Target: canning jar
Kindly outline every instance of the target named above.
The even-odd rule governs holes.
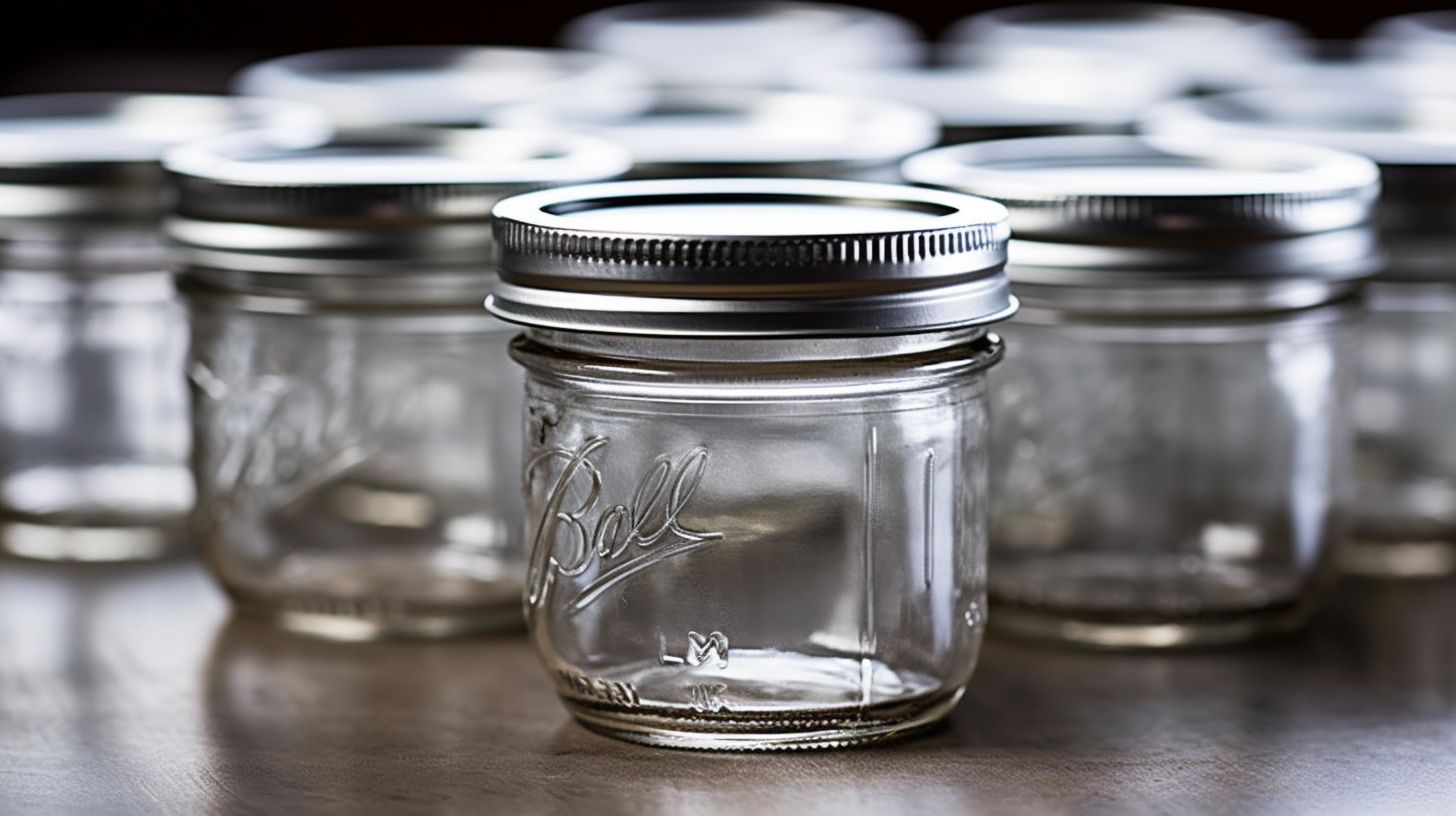
[[[327,144],[285,151],[246,137],[188,144],[166,156],[177,203],[166,232],[177,246],[193,329],[189,368],[195,423],[193,466],[198,498],[194,532],[210,567],[241,612],[270,619],[285,629],[336,639],[446,635],[519,624],[523,564],[519,534],[520,378],[505,352],[511,329],[480,309],[492,281],[489,209],[500,197],[520,190],[619,175],[630,162],[619,148],[585,137],[521,131],[368,130],[342,132]]]
[[[1002,269],[1006,232],[1004,208],[973,197],[850,181],[750,180],[644,181],[567,188],[506,199],[495,210],[501,281],[487,305],[496,315],[531,327],[513,344],[513,355],[527,370],[525,480],[530,567],[526,597],[531,636],[566,706],[582,723],[616,737],[658,745],[716,749],[768,749],[846,745],[911,731],[943,717],[960,697],[975,662],[984,625],[985,370],[1000,357],[1000,342],[984,328],[1014,310]]]
[[[1009,206],[1014,233],[1008,270],[1024,311],[1006,327],[1008,360],[992,377],[991,560],[992,625],[1010,634],[1096,646],[1150,648],[1231,642],[1300,625],[1316,603],[1332,547],[1345,536],[1350,448],[1348,397],[1350,298],[1375,265],[1373,237],[1363,225],[1378,189],[1378,170],[1364,158],[1336,151],[1277,143],[1149,143],[1131,136],[1074,136],[988,142],[930,151],[905,163],[909,179],[989,196]]]
[[[1384,181],[1376,218],[1388,261],[1367,289],[1368,316],[1362,324],[1354,408],[1357,443],[1353,541],[1341,552],[1347,571],[1385,576],[1446,574],[1456,570],[1456,99],[1413,96],[1387,88],[1359,89],[1344,83],[1296,89],[1238,92],[1165,105],[1147,113],[1142,126],[1150,132],[1229,138],[1273,137],[1358,152],[1378,162]]]
[[[954,62],[984,51],[1025,54],[1030,58],[1060,51],[1109,51],[1147,56],[1202,90],[1225,90],[1255,84],[1271,68],[1301,57],[1301,30],[1291,22],[1242,11],[1150,2],[1045,2],[1009,6],[973,14],[947,28],[942,48]]]
[[[899,102],[834,94],[714,88],[696,88],[662,92],[654,107],[635,116],[605,119],[595,116],[561,115],[540,106],[522,105],[484,117],[487,124],[558,127],[591,134],[623,145],[634,156],[633,178],[750,177],[794,177],[897,181],[899,161],[936,143],[940,125],[930,113]]]
[[[160,152],[180,140],[236,128],[265,128],[275,138],[307,140],[325,135],[322,116],[291,103],[202,96],[95,93],[24,96],[0,100],[0,550],[40,559],[125,560],[160,557],[182,548],[181,525],[193,502],[186,462],[189,431],[182,361],[186,343],[186,320],[176,299],[156,221],[162,206]]]
[[[923,51],[919,33],[911,23],[890,13],[848,5],[784,0],[666,0],[609,7],[578,17],[561,34],[568,46],[616,55],[645,67],[661,86],[764,88],[782,87],[795,66],[807,62],[840,66],[880,66],[913,63]]]
[[[609,55],[561,49],[536,48],[423,45],[403,45],[336,49],[290,55],[248,66],[232,80],[234,91],[244,95],[299,100],[323,109],[340,128],[410,125],[474,127],[487,113],[525,104],[561,115],[612,117],[630,115],[651,106],[654,96],[649,75],[639,67]]]

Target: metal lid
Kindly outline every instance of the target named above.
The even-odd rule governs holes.
[[[886,185],[821,180],[705,179],[628,182],[565,188],[510,198],[495,206],[495,231],[501,251],[498,284],[486,306],[500,318],[536,327],[616,334],[724,337],[846,336],[904,333],[974,326],[1004,319],[1016,309],[1002,270],[1008,234],[1005,209],[993,202],[953,193]]]
[[[917,60],[923,51],[918,30],[907,21],[884,12],[839,4],[769,0],[680,0],[676,2],[646,2],[608,8],[579,17],[562,33],[562,40],[571,46],[619,55],[644,66],[665,86],[777,87],[787,79],[794,66],[805,62],[846,66],[906,65]]]
[[[330,128],[322,115],[309,107],[288,101],[192,95],[162,95],[119,93],[66,93],[0,98],[0,218],[118,218],[155,216],[161,208],[161,173],[157,163],[162,153],[174,144],[227,131],[255,130],[282,144],[308,144],[326,137]]]
[[[513,125],[550,124],[593,134],[625,146],[635,159],[634,176],[653,178],[736,176],[852,177],[867,170],[892,166],[907,155],[936,144],[940,128],[934,117],[919,109],[890,101],[833,95],[729,89],[700,89],[666,95],[658,107],[641,116],[611,123],[568,117],[509,116],[496,120]]]
[[[1383,191],[1379,214],[1384,227],[1405,231],[1448,232],[1456,229],[1456,98],[1410,96],[1391,90],[1343,86],[1238,92],[1167,103],[1147,113],[1139,127],[1146,132],[1159,135],[1236,139],[1273,138],[1351,151],[1367,156],[1382,166]]]
[[[937,67],[866,67],[807,66],[795,74],[794,85],[809,90],[882,98],[918,107],[936,116],[944,126],[952,128],[1059,127],[1128,127],[1146,107],[1175,96],[1187,85],[1153,61],[1140,57],[1112,53],[1056,52],[1034,60],[1016,58],[980,60],[972,64]]]
[[[1204,140],[1153,140],[1127,136],[1070,136],[985,142],[938,149],[912,157],[901,166],[905,177],[914,182],[997,199],[1009,208],[1017,237],[1118,244],[1154,236],[1178,237],[1184,245],[1196,245],[1200,240],[1301,235],[1364,224],[1378,192],[1379,170],[1365,158],[1338,151],[1277,142],[1219,142]]]
[[[610,178],[627,170],[631,161],[622,149],[588,136],[539,131],[398,129],[342,131],[327,143],[304,149],[284,149],[250,135],[229,136],[185,145],[170,152],[164,161],[176,191],[175,214],[164,226],[190,267],[254,273],[258,276],[216,275],[214,282],[229,288],[267,288],[318,294],[316,276],[355,277],[361,286],[377,278],[406,281],[404,298],[433,297],[428,291],[409,292],[413,273],[401,275],[400,267],[450,267],[471,297],[484,298],[480,281],[488,279],[493,246],[488,225],[490,209],[503,196],[549,186]]]
[[[624,116],[646,109],[654,99],[649,76],[636,66],[607,55],[557,49],[456,46],[391,46],[329,50],[293,55],[249,66],[233,80],[238,93],[303,101],[321,108],[343,128],[412,124],[435,125],[474,125],[489,111],[526,103],[558,109],[563,115]]]
[[[1255,14],[1229,10],[1167,4],[1130,2],[1092,3],[1063,2],[1011,6],[972,15],[951,26],[943,37],[952,53],[988,47],[1003,50],[1087,49],[1142,54],[1155,60],[1204,88],[1239,88],[1259,80],[1263,66],[1297,57],[1300,30],[1291,23]]]

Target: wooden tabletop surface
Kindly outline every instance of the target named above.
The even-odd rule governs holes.
[[[764,755],[679,752],[624,744],[581,729],[563,711],[522,636],[443,642],[328,643],[304,639],[229,616],[227,604],[197,565],[187,561],[141,566],[56,565],[0,560],[0,814],[292,814],[296,813],[877,814],[1319,814],[1373,816],[1456,813],[1456,582],[1346,582],[1329,611],[1302,637],[1257,647],[1175,655],[1095,654],[989,640],[968,693],[946,729],[925,738],[860,750]]]

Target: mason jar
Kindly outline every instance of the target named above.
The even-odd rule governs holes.
[[[659,0],[604,8],[576,18],[562,33],[562,41],[573,47],[615,55],[645,67],[662,87],[782,88],[794,66],[806,62],[842,66],[878,66],[914,63],[923,51],[920,32],[905,19],[886,12],[843,4],[786,0],[713,0]]]
[[[655,745],[715,749],[777,749],[849,745],[913,731],[945,716],[961,695],[975,663],[985,619],[986,443],[985,372],[1001,355],[1000,342],[984,328],[1015,310],[1003,272],[1006,214],[998,204],[960,195],[854,182],[739,179],[644,181],[566,188],[507,199],[494,209],[502,279],[487,305],[495,315],[530,327],[511,347],[526,373],[524,481],[531,556],[525,610],[530,634],[563,701],[578,721],[612,736]]]
[[[649,108],[654,98],[650,76],[638,66],[609,55],[562,49],[428,45],[396,45],[334,49],[290,55],[250,65],[231,80],[234,91],[240,94],[303,101],[325,111],[338,126],[351,128],[410,125],[474,127],[486,113],[526,105],[564,115],[619,118]]]
[[[643,179],[711,177],[797,177],[843,179],[898,182],[898,165],[905,157],[934,145],[940,132],[936,118],[921,109],[895,101],[834,94],[725,88],[693,88],[663,91],[652,108],[633,116],[608,118],[577,113],[563,114],[546,106],[523,104],[485,116],[486,124],[525,127],[554,127],[592,134],[624,146],[634,156],[633,178]]]
[[[1117,135],[993,141],[931,151],[905,163],[907,178],[998,199],[1010,209],[1014,234],[1008,271],[1024,309],[1006,328],[1008,359],[993,377],[990,548],[993,627],[1024,637],[1103,647],[1154,648],[1234,642],[1299,626],[1316,606],[1334,546],[1346,536],[1350,450],[1349,397],[1351,299],[1376,262],[1373,237],[1364,225],[1379,185],[1375,165],[1350,153],[1278,143],[1152,142]]]
[[[203,96],[92,93],[24,96],[0,100],[0,550],[38,559],[127,560],[160,557],[183,549],[182,526],[194,498],[186,464],[189,429],[183,370],[187,323],[174,291],[156,221],[162,208],[160,152],[177,141],[236,128],[261,128],[279,140],[321,138],[326,130],[322,116],[292,103]]]
[[[1146,56],[1201,90],[1224,90],[1255,85],[1271,70],[1301,57],[1303,31],[1292,23],[1271,17],[1235,10],[1153,2],[1040,2],[1015,5],[978,12],[951,25],[944,35],[943,52],[954,62],[984,51],[1025,54],[1028,58],[1063,51],[1107,51]]]
[[[1354,538],[1340,553],[1346,571],[1380,576],[1429,576],[1456,572],[1456,99],[1410,95],[1389,87],[1358,88],[1342,82],[1294,89],[1239,92],[1163,105],[1147,113],[1141,126],[1150,133],[1200,135],[1223,138],[1276,138],[1349,150],[1372,158],[1381,168],[1383,190],[1376,217],[1387,260],[1367,289],[1368,316],[1362,324],[1354,399],[1356,434]]]
[[[489,209],[503,195],[553,184],[610,177],[626,170],[630,160],[619,148],[585,137],[521,131],[349,130],[314,148],[286,150],[244,136],[185,145],[166,156],[177,203],[165,229],[180,251],[180,280],[192,317],[192,345],[188,367],[196,422],[192,463],[197,489],[194,534],[214,574],[241,613],[263,617],[288,630],[334,639],[446,635],[518,625],[524,564],[519,534],[520,378],[505,354],[511,329],[480,309],[492,281]]]

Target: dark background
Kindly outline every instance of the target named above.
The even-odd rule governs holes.
[[[10,0],[0,18],[0,94],[71,90],[153,90],[219,92],[236,68],[259,59],[294,52],[344,46],[415,43],[551,45],[564,23],[583,12],[617,3],[576,0],[526,0],[461,2],[457,0],[355,0],[247,0],[227,4],[218,0]],[[1319,38],[1355,38],[1373,21],[1388,16],[1444,6],[1402,1],[1301,3],[1275,2],[1227,2],[1220,5],[1294,20]],[[860,2],[912,19],[932,39],[956,19],[1009,2],[934,2],[930,0]]]

